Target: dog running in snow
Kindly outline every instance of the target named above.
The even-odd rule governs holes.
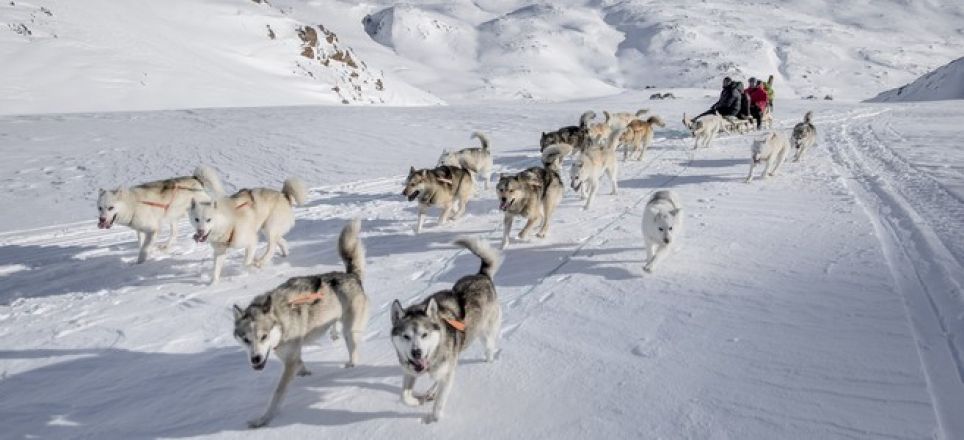
[[[464,276],[456,282],[450,290],[443,290],[433,294],[420,303],[404,308],[398,300],[393,301],[391,312],[392,329],[391,339],[403,371],[403,382],[401,398],[406,405],[415,406],[434,400],[432,412],[423,419],[426,424],[442,420],[445,405],[453,385],[454,375],[459,356],[476,338],[481,338],[485,347],[485,358],[488,363],[494,361],[501,324],[501,309],[493,280],[500,262],[500,255],[480,240],[462,238],[454,243],[469,250],[481,260],[481,266],[477,274]],[[427,372],[435,382],[424,395],[415,394],[413,388],[418,377]]]
[[[570,145],[576,150],[581,150],[589,146],[588,128],[590,121],[596,117],[595,113],[591,111],[586,111],[580,117],[578,126],[567,126],[553,132],[542,132],[540,139],[540,151],[544,150],[549,146],[555,144],[566,144]]]
[[[172,245],[177,235],[177,222],[187,212],[192,199],[206,201],[214,197],[223,196],[224,191],[219,178],[214,170],[206,166],[199,166],[192,175],[145,183],[129,188],[122,187],[112,190],[100,189],[97,202],[98,216],[98,229],[110,229],[115,223],[130,227],[136,231],[139,245],[138,264],[147,260],[150,248],[160,232],[162,225],[169,225],[170,236],[161,249],[167,249]]]
[[[611,131],[606,146],[595,146],[582,152],[573,163],[570,170],[571,188],[586,199],[585,210],[589,209],[598,190],[602,175],[606,173],[612,184],[612,195],[616,195],[618,191],[617,173],[618,169],[615,150],[619,139],[622,135],[622,131]]]
[[[767,161],[764,169],[760,176],[764,180],[771,176],[775,176],[789,151],[789,142],[785,136],[775,131],[773,131],[759,139],[755,139],[751,147],[751,162],[749,172],[745,183],[750,183],[753,178],[753,173],[755,166],[763,161]]]
[[[624,147],[624,151],[623,162],[632,156],[638,161],[642,160],[647,150],[652,144],[656,127],[665,127],[664,122],[657,116],[652,116],[645,120],[636,119],[627,124],[626,128],[621,137],[620,142]]]
[[[443,165],[432,169],[425,169],[417,170],[411,166],[402,194],[410,201],[418,199],[418,216],[415,228],[416,234],[421,232],[426,212],[429,207],[438,206],[442,208],[438,224],[443,225],[449,220],[457,218],[466,212],[467,203],[474,193],[474,180],[470,172],[460,167]]]
[[[443,150],[437,165],[457,166],[467,170],[482,178],[483,185],[483,189],[488,189],[493,167],[493,159],[489,147],[489,140],[485,135],[479,132],[475,132],[470,136],[479,140],[481,145],[480,147],[472,148],[467,148],[456,151]]]
[[[793,130],[791,138],[791,145],[796,151],[793,161],[798,162],[809,147],[811,147],[816,141],[817,134],[816,129],[812,121],[812,111],[809,111],[805,114],[803,122],[796,124]]]
[[[501,175],[497,187],[497,193],[500,203],[499,207],[504,213],[502,249],[508,248],[512,224],[515,217],[520,216],[526,218],[526,224],[517,236],[521,240],[525,240],[528,234],[538,220],[542,219],[542,224],[536,237],[543,238],[548,234],[550,221],[555,210],[562,198],[565,188],[559,173],[552,168],[556,160],[553,159],[543,167],[533,167],[525,170],[515,175]],[[552,146],[544,151],[552,151],[556,146]]]
[[[243,189],[229,197],[207,202],[192,201],[190,207],[190,219],[196,230],[194,238],[198,243],[209,243],[214,251],[214,263],[211,284],[219,283],[221,273],[228,249],[245,249],[245,266],[255,265],[260,268],[271,259],[276,249],[280,248],[282,256],[287,256],[289,252],[288,244],[284,238],[295,222],[293,206],[303,204],[307,194],[304,184],[297,178],[288,178],[280,191],[265,188]],[[263,255],[255,262],[254,255],[259,231],[264,234],[268,242],[267,247]]]
[[[681,212],[682,206],[675,192],[668,190],[655,192],[644,208],[642,223],[642,230],[647,256],[642,269],[647,272],[652,272],[657,264],[672,245],[676,243],[681,232],[682,220]]]
[[[684,112],[683,119],[683,123],[691,132],[695,139],[694,149],[709,147],[712,142],[716,137],[722,128],[724,123],[723,117],[717,113],[703,116],[691,121]]]
[[[334,339],[339,326],[345,330],[345,342],[349,355],[349,360],[344,367],[353,367],[359,363],[358,348],[363,339],[369,313],[369,302],[362,285],[364,270],[364,248],[358,237],[360,223],[356,218],[343,228],[338,241],[338,250],[345,267],[345,272],[331,272],[319,275],[294,277],[268,292],[255,297],[245,309],[233,305],[234,321],[234,337],[246,348],[251,367],[259,371],[263,369],[272,350],[285,366],[265,414],[249,422],[249,428],[264,427],[276,414],[289,384],[295,375],[304,376],[311,374],[302,361],[302,347],[306,343],[317,339],[331,328]]]

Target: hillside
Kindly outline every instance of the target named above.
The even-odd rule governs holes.
[[[964,58],[959,58],[923,76],[910,83],[895,89],[886,91],[869,100],[869,102],[900,102],[946,100],[964,99]]]

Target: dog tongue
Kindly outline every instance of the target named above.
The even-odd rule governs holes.
[[[204,242],[206,239],[206,234],[203,234],[199,231],[194,234],[193,239],[197,242]]]
[[[422,371],[427,369],[428,367],[428,363],[427,359],[423,358],[419,359],[416,359],[412,361],[418,371]]]

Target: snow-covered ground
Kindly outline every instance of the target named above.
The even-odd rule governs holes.
[[[955,60],[913,81],[898,88],[886,91],[868,101],[872,102],[903,102],[945,100],[957,100],[964,99],[964,57]]]
[[[801,163],[788,163],[780,177],[745,185],[750,136],[723,137],[712,148],[694,152],[678,116],[706,108],[705,92],[679,91],[695,99],[649,102],[641,92],[558,104],[493,103],[440,108],[322,107],[202,110],[134,113],[15,116],[0,117],[0,149],[3,153],[0,240],[0,404],[5,438],[301,438],[311,436],[359,438],[459,438],[954,439],[964,437],[964,345],[964,269],[964,161],[958,144],[964,119],[959,103],[867,104],[778,100],[777,124],[785,130],[813,109],[821,139]],[[399,403],[400,371],[388,337],[391,300],[413,301],[477,269],[477,261],[448,244],[465,233],[496,240],[501,218],[491,191],[469,205],[469,215],[454,225],[413,236],[414,207],[398,195],[407,166],[430,166],[444,147],[469,146],[468,134],[475,129],[490,134],[498,166],[509,171],[537,164],[538,132],[571,123],[586,109],[635,109],[642,106],[668,119],[644,162],[621,165],[619,196],[602,195],[590,212],[569,192],[558,210],[550,238],[512,245],[495,280],[505,314],[500,359],[485,365],[476,346],[464,355],[444,422],[427,426],[418,421],[426,408],[412,409]],[[134,234],[123,228],[96,230],[93,202],[96,188],[186,173],[201,162],[215,167],[231,187],[278,186],[289,174],[301,177],[315,187],[290,236],[292,255],[262,270],[245,271],[234,253],[219,286],[207,287],[211,251],[183,236],[171,253],[135,266]],[[295,381],[278,417],[264,430],[246,431],[244,422],[262,411],[281,369],[273,359],[263,373],[251,370],[231,335],[230,305],[245,302],[290,276],[340,269],[333,240],[347,219],[361,217],[369,265],[365,286],[374,306],[360,366],[345,370],[343,345],[325,340],[307,350],[306,361],[315,374]],[[640,210],[649,195],[659,188],[673,188],[683,199],[686,228],[681,245],[653,275],[641,274]]]

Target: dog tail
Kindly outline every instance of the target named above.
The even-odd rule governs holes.
[[[479,132],[473,132],[473,133],[470,138],[474,138],[479,140],[481,145],[482,150],[487,151],[488,151],[489,145],[489,141],[488,139],[483,133]]]
[[[639,109],[635,114],[637,118],[638,118],[649,112],[649,110],[647,109]]]
[[[653,115],[655,116],[651,116],[647,119],[647,123],[651,125],[655,125],[661,127],[665,127],[665,123],[663,121],[660,117]]]
[[[590,120],[595,119],[596,115],[594,111],[588,110],[581,115],[579,125],[581,129],[586,129],[588,126]]]
[[[808,111],[804,116],[804,123],[809,124],[807,125],[812,125],[812,111]]]
[[[285,180],[281,191],[292,206],[297,205],[303,205],[307,196],[307,190],[304,182],[297,178],[292,177]]]
[[[200,181],[204,188],[210,191],[215,197],[223,197],[225,192],[219,177],[214,169],[205,165],[200,165],[194,171],[193,176]]]
[[[357,276],[362,281],[365,268],[365,250],[358,236],[360,228],[360,220],[356,218],[350,221],[343,229],[339,237],[338,246],[338,250],[341,258],[345,266],[347,273]]]
[[[457,245],[465,248],[481,259],[481,265],[479,273],[485,275],[492,280],[501,263],[501,257],[499,253],[484,242],[477,238],[472,238],[462,237],[453,242]]]

